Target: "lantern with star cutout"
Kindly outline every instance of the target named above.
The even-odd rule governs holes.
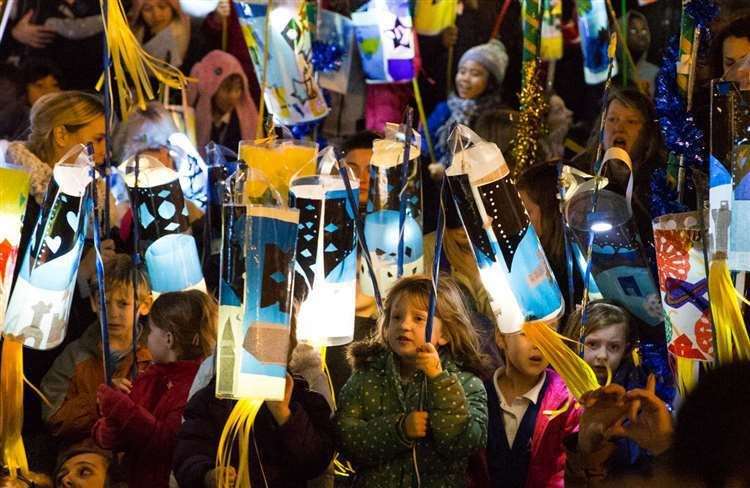
[[[410,82],[415,76],[414,62],[415,54],[415,38],[412,27],[412,18],[410,13],[408,0],[370,0],[358,10],[352,13],[352,21],[354,25],[355,37],[367,83],[401,83]]]
[[[373,152],[370,163],[370,179],[364,226],[364,236],[381,296],[385,296],[388,291],[399,278],[399,240],[403,238],[403,247],[401,276],[409,276],[422,273],[424,269],[422,228],[421,179],[419,164],[419,154],[420,140],[417,133],[410,147],[409,160],[404,163],[404,135],[397,124],[387,124],[385,139],[374,141]],[[359,281],[362,293],[374,297],[374,289],[365,261],[361,259],[359,269]],[[403,220],[400,218],[403,209]]]
[[[459,125],[456,130],[456,148],[451,165],[446,173],[456,207],[471,243],[482,283],[490,296],[493,310],[497,315],[498,326],[503,333],[517,332],[525,322],[554,320],[562,314],[564,306],[562,296],[522,202],[513,182],[501,151],[495,144],[484,141],[467,127]]]
[[[64,338],[86,231],[90,194],[88,190],[93,163],[81,144],[73,148],[53,167],[53,176],[48,188],[39,216],[31,236],[5,316],[3,333],[21,337],[27,347],[42,350],[54,348],[62,342]]]
[[[251,0],[237,0],[234,4],[258,79],[263,80],[266,75],[264,97],[269,111],[278,124],[289,125],[310,122],[326,116],[329,110],[315,76],[312,60],[312,46],[309,21],[305,10],[306,2],[301,0],[275,0],[269,14],[267,1]],[[264,67],[264,60],[267,56],[268,64]]]
[[[149,155],[141,155],[124,162],[118,167],[129,190],[139,237],[139,253],[143,251],[152,291],[157,296],[162,293],[195,289],[206,291],[205,284],[194,238],[189,233],[188,211],[177,173]],[[138,174],[136,183],[136,165]]]
[[[357,244],[355,233],[355,217],[357,209],[351,207],[343,179],[337,175],[330,175],[335,163],[335,156],[332,148],[327,148],[321,157],[320,174],[298,178],[292,181],[290,192],[290,206],[297,208],[300,212],[297,241],[295,286],[300,304],[297,320],[297,338],[314,344],[332,346],[350,343],[353,337],[356,294]],[[358,202],[358,184],[356,179],[352,179],[352,189]],[[334,309],[338,312],[334,314],[328,313]]]

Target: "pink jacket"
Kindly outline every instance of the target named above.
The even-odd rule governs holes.
[[[567,388],[561,377],[551,369],[547,369],[548,383],[540,407],[532,437],[531,461],[529,465],[526,483],[526,488],[536,488],[547,487],[564,488],[564,479],[566,459],[563,439],[567,436],[578,431],[580,417],[582,410]],[[562,410],[569,403],[567,410],[551,419],[545,412]]]

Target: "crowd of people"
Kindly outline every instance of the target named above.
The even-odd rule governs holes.
[[[272,487],[333,486],[389,487],[750,486],[744,399],[750,399],[750,363],[741,362],[704,372],[693,392],[675,399],[670,376],[639,361],[641,341],[660,341],[667,362],[666,337],[642,336],[643,324],[625,305],[607,297],[580,306],[587,278],[570,263],[558,191],[561,163],[593,175],[600,154],[614,147],[628,152],[633,168],[607,165],[608,188],[625,193],[632,175],[632,215],[649,267],[655,268],[651,202],[654,176],[668,161],[655,105],[658,65],[670,35],[679,33],[679,7],[666,0],[624,2],[619,21],[635,66],[637,83],[616,76],[610,88],[586,85],[573,1],[563,0],[564,57],[542,71],[548,75],[546,131],[539,139],[533,165],[519,171],[514,183],[566,302],[566,312],[549,325],[569,339],[571,349],[592,368],[601,387],[576,399],[542,352],[523,334],[499,331],[491,297],[483,285],[464,224],[451,201],[445,200],[445,231],[431,338],[425,338],[433,283],[429,272],[399,279],[384,298],[383,313],[358,284],[353,344],[329,348],[324,359],[312,345],[296,341],[294,311],[284,399],[263,402],[244,446],[234,445],[228,466],[217,462],[222,433],[237,401],[216,396],[218,250],[200,237],[208,217],[195,202],[187,202],[190,227],[206,259],[203,270],[208,290],[163,293],[153,300],[147,274],[133,258],[134,216],[125,191],[112,187],[109,233],[101,243],[109,347],[113,361],[111,385],[105,382],[95,250],[89,238],[80,263],[65,341],[52,351],[24,350],[24,376],[41,394],[25,389],[23,436],[31,471],[17,475],[0,465],[0,487],[227,487],[248,485]],[[28,245],[56,164],[77,144],[91,144],[93,160],[101,166],[110,148],[113,166],[138,155],[149,155],[171,169],[180,166],[169,139],[178,130],[170,105],[194,110],[197,149],[203,154],[210,141],[236,151],[240,141],[256,137],[261,90],[232,1],[223,0],[204,18],[190,17],[179,0],[124,0],[132,32],[145,51],[191,75],[185,91],[148,103],[108,130],[104,101],[95,89],[101,74],[103,28],[99,0],[17,0],[0,47],[0,160],[26,168],[32,181],[20,249]],[[427,112],[420,163],[425,251],[434,246],[440,183],[452,158],[452,128],[461,123],[500,148],[510,170],[515,172],[514,146],[518,132],[522,37],[519,2],[460,0],[456,24],[435,36],[417,36],[423,104]],[[336,147],[359,181],[360,213],[366,213],[373,143],[383,137],[385,122],[400,122],[405,108],[417,105],[411,85],[365,85],[355,61],[347,94],[326,94],[332,113],[307,137]],[[750,86],[750,8],[725,0],[712,27],[711,49],[700,51],[693,108],[696,122],[709,133],[709,80],[721,77]],[[321,6],[349,16],[363,1],[323,0]],[[490,40],[498,14],[505,20]]]

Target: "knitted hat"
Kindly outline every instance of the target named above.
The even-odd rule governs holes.
[[[502,84],[504,79],[509,60],[505,47],[502,42],[496,39],[492,39],[491,41],[485,44],[478,45],[466,51],[460,59],[459,66],[468,61],[474,61],[480,64],[493,75],[498,84]]]
[[[232,55],[220,50],[214,50],[209,53],[199,62],[195,64],[189,75],[193,78],[197,78],[198,82],[189,84],[187,95],[189,104],[195,108],[196,116],[196,126],[198,147],[202,151],[205,145],[209,142],[212,126],[212,99],[224,80],[230,76],[235,74],[241,77],[244,90],[240,101],[235,108],[239,120],[242,139],[250,139],[254,138],[258,114],[257,109],[250,95],[248,83],[246,76],[239,61]]]

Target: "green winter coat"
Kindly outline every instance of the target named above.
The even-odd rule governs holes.
[[[339,404],[336,420],[337,435],[341,454],[355,466],[357,487],[417,487],[415,464],[418,468],[422,488],[437,487],[466,487],[469,457],[477,450],[485,447],[487,436],[487,395],[481,380],[473,374],[461,370],[445,353],[441,354],[443,372],[433,379],[425,381],[422,372],[416,372],[413,381],[402,384],[393,353],[383,348],[359,343],[352,348],[354,372],[339,394]],[[415,444],[405,437],[401,421],[411,412],[419,409],[419,391],[425,385],[424,409],[429,413],[428,435]],[[416,463],[413,458],[413,445],[416,450]]]

